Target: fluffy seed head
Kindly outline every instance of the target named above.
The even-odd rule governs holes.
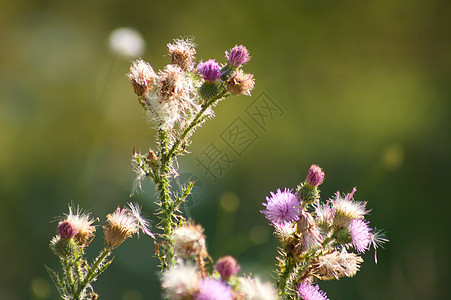
[[[175,254],[185,259],[192,257],[199,257],[203,258],[207,257],[206,243],[205,238],[202,227],[198,225],[190,224],[186,224],[175,229],[173,233],[172,238],[174,242],[173,245]]]
[[[230,50],[230,54],[227,50],[225,53],[225,55],[229,63],[232,67],[236,68],[246,63],[250,60],[249,52],[247,48],[245,46],[241,45],[236,45]]]
[[[143,54],[145,47],[145,42],[141,35],[135,30],[131,28],[116,28],[110,35],[109,40],[109,44],[110,48],[113,52],[124,56],[128,58],[132,58],[137,57]]]
[[[278,299],[277,294],[274,288],[271,284],[266,282],[264,283],[258,278],[251,278],[245,277],[247,278],[240,278],[239,291],[243,298],[241,299],[252,300],[274,300]]]
[[[353,219],[360,219],[370,211],[365,210],[366,202],[354,201],[353,196],[356,190],[357,189],[353,188],[352,192],[347,194],[344,198],[340,196],[339,192],[336,193],[335,198],[331,202],[334,213],[333,224],[334,225],[340,228],[347,227]]]
[[[198,289],[201,278],[200,274],[196,268],[191,265],[180,264],[171,267],[165,271],[162,275],[162,287],[164,290],[164,295],[170,299],[180,300],[185,299],[193,299],[193,295],[195,294]]]
[[[270,221],[275,225],[281,225],[284,223],[290,223],[294,221],[298,220],[300,211],[301,209],[301,205],[296,196],[288,189],[286,189],[282,192],[279,188],[276,193],[271,192],[271,197],[266,197],[267,203],[262,204],[267,208],[261,212],[266,216],[266,218]]]
[[[324,291],[320,290],[318,285],[313,285],[305,281],[301,282],[297,290],[296,291],[299,297],[300,297],[304,300],[328,300],[327,296]]]
[[[130,68],[130,71],[127,75],[128,79],[130,80],[135,92],[139,97],[148,95],[150,91],[156,88],[156,84],[158,77],[154,71],[150,64],[140,59],[139,60],[135,60]]]
[[[313,185],[314,186],[318,186],[322,184],[324,180],[325,176],[325,174],[322,169],[317,165],[313,164],[309,169],[306,180],[307,184]]]
[[[230,277],[235,275],[239,272],[240,268],[235,258],[231,256],[227,256],[219,258],[215,266],[215,270],[221,275],[221,279],[224,281],[229,281]]]
[[[195,49],[195,45],[191,39],[175,39],[173,43],[167,45],[172,64],[176,64],[183,70],[188,70],[192,65],[195,58],[196,51]]]
[[[240,68],[239,70],[237,70],[233,77],[227,80],[227,90],[230,94],[235,95],[245,95],[250,96],[255,84],[254,78],[253,74],[248,74],[244,73]]]
[[[342,277],[351,277],[355,275],[359,269],[361,261],[363,262],[362,258],[357,255],[353,253],[349,253],[344,249],[340,252],[336,251],[320,256],[312,262],[313,268],[314,273],[321,279],[326,280],[338,279]]]
[[[159,85],[160,89],[160,99],[164,102],[168,102],[173,100],[176,98],[180,98],[186,91],[187,87],[185,77],[183,71],[179,66],[175,65],[167,65],[165,69],[159,73],[160,77]]]
[[[210,278],[204,278],[199,284],[198,292],[194,295],[194,300],[233,300],[231,288],[229,286],[218,280]]]
[[[219,78],[220,74],[220,67],[218,63],[213,59],[209,59],[208,61],[204,62],[199,62],[198,67],[197,65],[196,71],[202,75],[205,81],[212,82],[216,81]]]

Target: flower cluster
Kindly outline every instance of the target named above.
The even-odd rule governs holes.
[[[115,212],[107,215],[107,223],[104,227],[104,237],[106,242],[106,246],[99,254],[93,263],[89,264],[84,256],[85,249],[94,237],[96,229],[93,225],[94,221],[89,214],[69,206],[69,214],[59,222],[57,229],[58,234],[51,240],[50,245],[51,250],[59,257],[62,265],[63,275],[61,279],[57,273],[48,267],[47,269],[53,278],[62,298],[65,299],[97,299],[98,295],[94,291],[91,283],[111,264],[112,260],[108,258],[111,254],[113,249],[117,247],[127,239],[141,230],[148,235],[154,237],[149,228],[149,223],[141,216],[139,206],[129,203],[128,207],[122,209],[118,208]]]
[[[328,280],[344,277],[353,277],[357,272],[363,259],[358,255],[367,251],[373,245],[375,252],[378,246],[387,241],[381,233],[370,228],[369,222],[363,218],[370,211],[366,209],[366,202],[354,201],[355,187],[349,194],[341,195],[338,191],[333,198],[324,203],[320,202],[319,187],[324,181],[324,172],[318,165],[312,165],[309,170],[305,181],[300,184],[294,192],[290,189],[280,190],[266,198],[265,209],[261,211],[274,227],[276,233],[282,245],[278,259],[280,268],[277,285],[282,295],[296,290],[298,296],[305,300],[318,299],[327,299],[324,292],[320,291],[318,286],[311,285],[315,279]]]
[[[272,300],[277,299],[277,294],[273,286],[268,283],[262,283],[258,278],[254,278],[238,275],[240,268],[235,258],[231,256],[227,256],[219,258],[214,265],[212,272],[208,273],[205,263],[205,259],[209,256],[207,251],[202,227],[191,223],[186,223],[175,229],[172,237],[172,241],[174,245],[174,251],[177,258],[177,262],[169,268],[164,271],[161,278],[165,297],[169,299],[219,300],[245,299],[266,300]]]

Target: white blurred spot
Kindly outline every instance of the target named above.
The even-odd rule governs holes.
[[[109,37],[109,46],[112,52],[122,55],[128,58],[135,58],[142,55],[144,52],[145,46],[145,42],[140,33],[133,29],[124,27],[113,30]]]

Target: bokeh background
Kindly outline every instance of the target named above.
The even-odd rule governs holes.
[[[179,160],[181,172],[199,178],[198,192],[186,212],[206,229],[209,251],[214,258],[227,254],[238,257],[244,273],[253,273],[269,281],[274,268],[277,243],[266,220],[260,212],[265,197],[278,188],[293,188],[304,178],[310,164],[317,163],[325,169],[326,180],[321,189],[325,200],[337,191],[348,192],[357,185],[356,199],[368,201],[371,225],[384,228],[391,241],[378,254],[380,263],[374,264],[372,250],[364,255],[365,262],[355,278],[319,284],[331,299],[445,299],[449,293],[450,272],[449,205],[451,63],[450,6],[446,0],[419,1],[415,0],[349,1],[311,0],[289,1],[53,1],[2,1],[0,8],[0,299],[59,299],[44,266],[60,268],[57,260],[47,246],[56,229],[55,217],[62,216],[70,202],[89,210],[103,224],[106,214],[129,201],[140,202],[152,220],[154,189],[148,181],[141,192],[129,197],[134,178],[130,160],[133,147],[145,151],[154,144],[154,132],[146,120],[126,76],[131,61],[115,55],[108,48],[108,36],[115,28],[129,26],[139,31],[148,44],[142,57],[158,69],[168,63],[166,44],[181,36],[195,36],[199,59],[215,58],[224,63],[224,51],[238,44],[246,44],[253,58],[244,69],[255,74],[256,86],[252,97],[234,97],[216,107],[217,116],[198,131],[189,150],[193,153]],[[114,264],[94,285],[102,299],[138,300],[161,298],[152,240],[142,237],[129,240],[117,250]],[[259,138],[214,181],[195,160],[212,141],[230,154],[220,135],[238,117],[252,127]],[[270,98],[283,112],[267,122],[263,131],[246,113],[246,108],[262,94]],[[94,257],[102,244],[101,229],[88,251],[88,257]]]

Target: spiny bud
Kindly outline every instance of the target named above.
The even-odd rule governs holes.
[[[211,82],[205,81],[201,86],[199,89],[199,93],[202,98],[207,101],[213,99],[218,96],[221,90],[221,84],[218,82]]]
[[[255,83],[254,80],[253,74],[247,74],[245,73],[241,70],[237,70],[233,77],[230,78],[227,82],[227,90],[230,94],[235,95],[245,95],[250,96]]]
[[[58,232],[61,239],[66,240],[73,238],[77,233],[77,229],[75,225],[71,222],[68,220],[64,220],[60,222],[58,226]]]
[[[220,274],[222,280],[226,282],[230,279],[230,277],[235,275],[239,272],[240,268],[235,258],[231,256],[227,256],[219,258],[215,266],[215,270]]]
[[[58,236],[56,236],[51,240],[50,245],[50,247],[54,254],[63,259],[67,259],[74,255],[74,254],[77,250],[79,246],[77,244],[74,240],[75,239],[62,239]]]
[[[296,194],[302,201],[304,207],[308,206],[309,205],[318,200],[320,196],[318,191],[317,186],[306,184],[306,182],[304,182],[299,185],[296,190]]]
[[[197,65],[196,71],[202,75],[205,81],[212,82],[216,81],[220,76],[220,67],[218,63],[213,59],[209,59],[208,61],[204,62],[199,62],[198,67]]]
[[[250,60],[249,52],[245,46],[241,45],[236,45],[230,50],[230,54],[227,50],[225,53],[225,55],[229,63],[232,67],[236,68],[246,63]]]

